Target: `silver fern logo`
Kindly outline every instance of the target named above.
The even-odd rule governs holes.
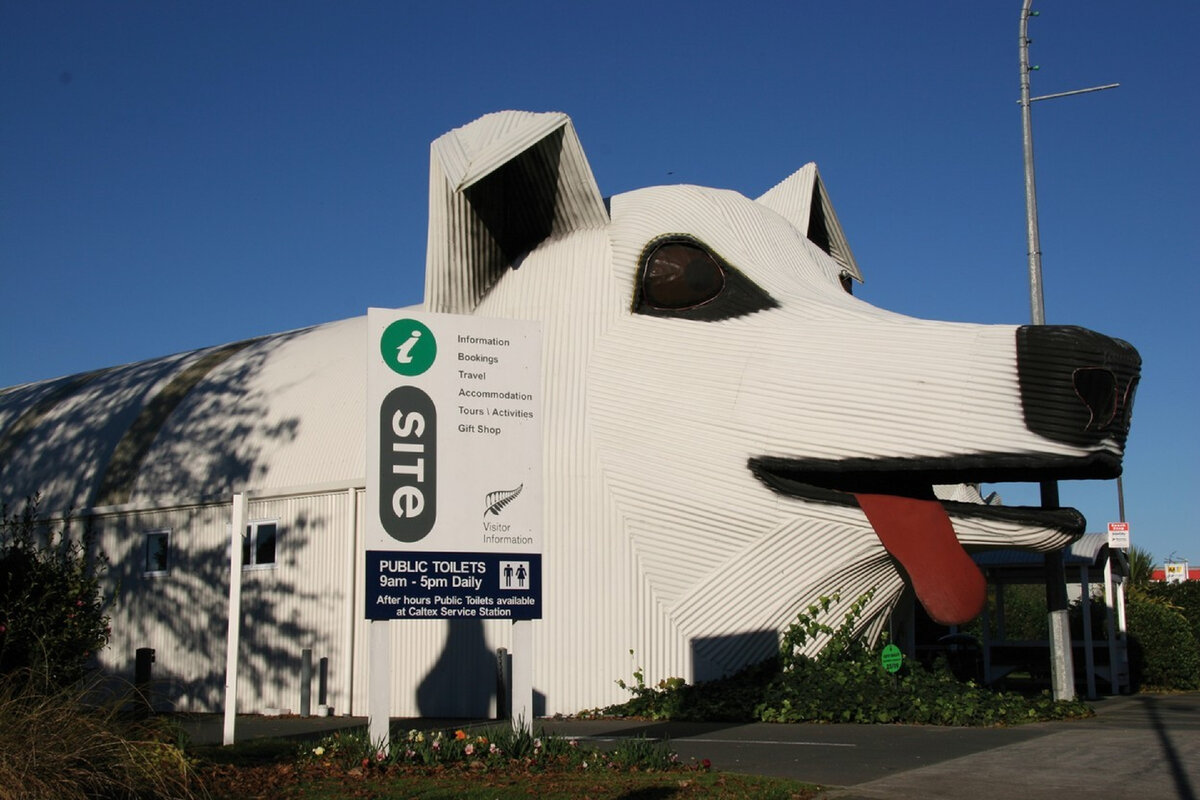
[[[485,504],[484,517],[490,514],[498,517],[501,510],[519,496],[523,489],[523,483],[514,489],[508,490],[499,490],[488,493],[485,498]]]

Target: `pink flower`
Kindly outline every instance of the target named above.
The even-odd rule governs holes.
[[[464,749],[465,755],[469,756],[473,755],[475,751],[474,744],[467,744]]]

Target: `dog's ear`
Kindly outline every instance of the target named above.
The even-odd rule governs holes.
[[[429,226],[424,307],[431,312],[466,313],[472,311],[505,269],[547,237],[560,236],[577,229],[604,227],[609,215],[569,117],[565,114],[507,111],[490,114],[437,138],[431,148]]]
[[[757,200],[789,220],[813,242],[838,262],[844,270],[842,275],[863,282],[862,274],[854,258],[815,164],[810,162],[761,196]]]

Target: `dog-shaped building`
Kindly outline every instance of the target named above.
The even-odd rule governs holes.
[[[810,163],[753,201],[734,192],[691,186],[654,187],[603,199],[567,116],[501,111],[446,134],[433,144],[425,308],[430,311],[541,320],[544,334],[544,618],[534,626],[536,711],[568,713],[625,699],[614,681],[642,665],[649,682],[675,674],[692,680],[716,677],[769,655],[795,614],[822,596],[839,595],[829,621],[870,589],[863,630],[876,634],[908,585],[934,620],[963,623],[980,613],[987,589],[968,552],[984,548],[1059,549],[1084,532],[1078,512],[986,505],[971,484],[1118,476],[1141,361],[1130,345],[1080,328],[959,324],[915,319],[871,307],[849,291],[860,274],[816,167]],[[89,486],[63,499],[126,520],[106,526],[108,547],[138,556],[130,532],[159,527],[201,538],[216,555],[228,514],[191,511],[192,529],[171,522],[173,510],[233,488],[257,493],[280,529],[279,548],[298,547],[298,514],[319,557],[296,549],[273,576],[300,597],[263,649],[294,653],[299,638],[334,652],[340,710],[363,709],[361,564],[362,495],[362,396],[364,320],[350,321],[122,369],[126,386],[139,366],[147,387],[93,420],[95,431],[116,430],[122,440],[98,451]],[[484,713],[491,689],[462,689],[489,674],[492,649],[507,644],[506,622],[393,622],[397,657],[393,713]],[[48,476],[45,458],[29,455],[79,392],[91,392],[92,414],[115,373],[11,389],[0,406],[0,477],[11,500],[23,474]],[[195,419],[234,408],[262,407],[239,422],[242,444],[195,437]],[[247,656],[261,687],[249,707],[289,703],[266,655]],[[288,486],[348,488],[347,508],[316,514]],[[236,373],[257,405],[214,402]],[[146,632],[142,639],[173,651],[195,649],[182,633]],[[334,595],[351,611],[309,622]],[[334,576],[308,577],[316,560],[333,564]],[[213,702],[213,691],[190,690],[192,706]],[[137,497],[160,498],[152,511],[135,507]],[[318,537],[315,519],[325,519],[332,533]],[[220,611],[219,579],[209,605]],[[264,618],[282,601],[264,599]],[[127,651],[139,642],[116,636]]]

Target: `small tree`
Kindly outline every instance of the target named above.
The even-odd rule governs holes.
[[[84,677],[89,659],[108,642],[110,631],[99,581],[107,562],[100,553],[89,559],[87,533],[80,542],[69,535],[69,519],[57,531],[39,518],[39,497],[29,498],[20,512],[11,514],[7,504],[0,505],[0,674],[10,677],[25,674],[46,680],[51,686],[66,687]]]
[[[1154,565],[1153,556],[1146,550],[1134,546],[1129,548],[1128,553],[1129,574],[1128,578],[1130,590],[1135,592],[1147,590],[1151,584]]]

